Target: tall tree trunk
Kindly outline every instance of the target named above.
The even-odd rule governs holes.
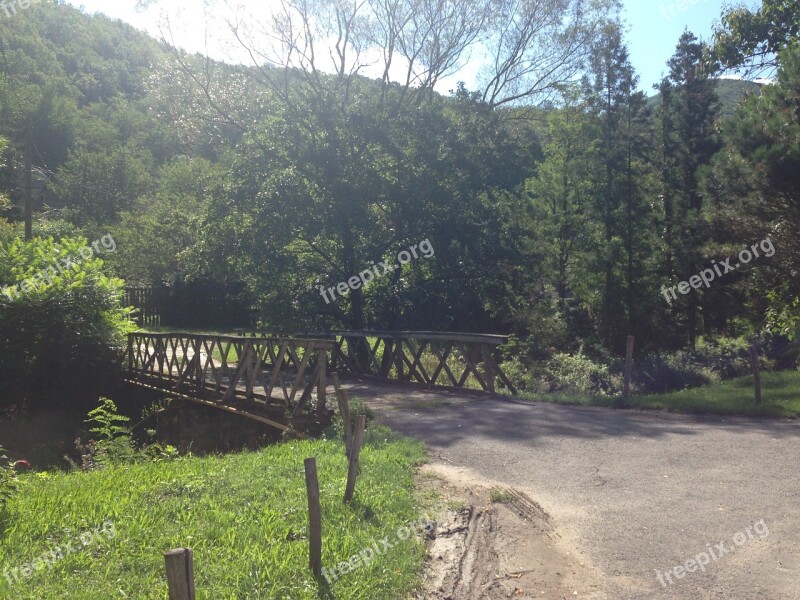
[[[32,203],[32,160],[33,148],[32,133],[29,126],[25,134],[24,176],[25,179],[24,184],[24,204],[25,240],[29,242],[32,238],[32,214],[33,210]]]

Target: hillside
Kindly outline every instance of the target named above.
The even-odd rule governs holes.
[[[718,96],[720,105],[720,115],[727,117],[733,115],[738,104],[749,94],[760,94],[762,84],[745,80],[723,79],[716,79],[716,92]],[[652,109],[656,109],[660,104],[660,93],[648,98],[647,104]]]

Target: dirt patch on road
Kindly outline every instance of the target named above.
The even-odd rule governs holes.
[[[545,598],[549,600],[607,600],[608,596],[602,592],[602,574],[565,549],[549,515],[533,500],[521,491],[506,487],[494,487],[489,483],[470,478],[462,471],[441,465],[428,465],[420,471],[419,485],[423,492],[438,494],[440,510],[434,531],[430,532],[423,588],[416,598],[430,600],[494,600],[508,598]]]

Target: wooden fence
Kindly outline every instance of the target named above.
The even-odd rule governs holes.
[[[125,288],[125,296],[124,305],[130,307],[135,307],[138,311],[134,318],[139,326],[157,326],[161,324],[161,318],[164,311],[164,302],[166,294],[165,288],[157,286],[131,286]]]
[[[239,300],[242,284],[227,285],[204,281],[197,281],[188,283],[178,282],[173,285],[134,286],[126,287],[125,306],[131,306],[138,310],[134,318],[140,327],[149,326],[157,326],[190,329],[208,328],[218,330],[230,330],[236,327],[247,327],[252,325],[254,317],[252,311]]]

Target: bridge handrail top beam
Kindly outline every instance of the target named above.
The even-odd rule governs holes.
[[[314,343],[315,347],[319,349],[331,349],[334,343],[329,339],[318,339],[306,337],[263,335],[252,336],[203,333],[167,332],[140,332],[131,332],[128,336],[134,336],[161,339],[178,338],[189,338],[218,339],[226,341],[239,341],[243,342],[264,341],[276,343],[291,342],[295,346],[303,347]]]
[[[349,331],[337,332],[334,334],[345,337],[376,337],[385,338],[408,339],[441,340],[446,341],[483,343],[499,345],[507,342],[509,336],[503,335],[454,332],[412,331],[382,331],[378,330],[372,331],[367,330],[363,331]]]
[[[508,342],[508,335],[449,332],[416,331],[354,330],[349,331],[296,333],[292,335],[282,335],[262,333],[255,331],[248,335],[215,334],[211,333],[161,332],[134,332],[129,335],[144,336],[163,339],[179,337],[217,338],[236,341],[257,340],[292,341],[296,343],[307,343],[314,342],[319,346],[332,343],[332,338],[339,337],[366,337],[431,340],[498,345]]]

